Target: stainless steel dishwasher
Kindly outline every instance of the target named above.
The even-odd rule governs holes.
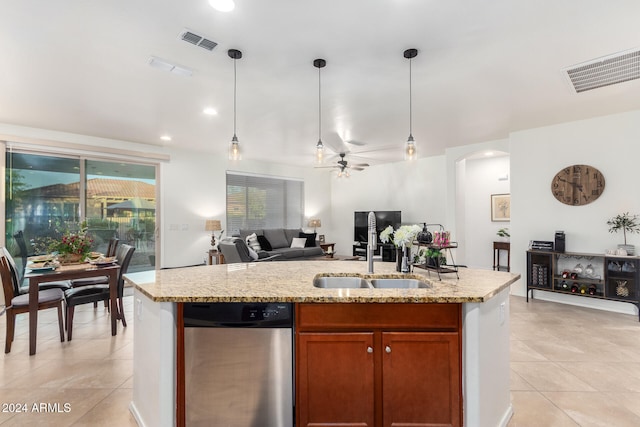
[[[185,345],[185,414],[187,426],[246,427],[292,427],[294,422],[293,379],[293,306],[287,303],[190,303],[184,305]]]

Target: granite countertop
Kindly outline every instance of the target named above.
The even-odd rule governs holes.
[[[125,281],[134,286],[153,301],[160,302],[260,302],[373,303],[449,303],[486,302],[521,277],[517,274],[496,271],[459,268],[459,280],[454,273],[442,274],[440,281],[436,272],[429,272],[419,269],[409,274],[395,272],[395,263],[376,262],[373,275],[367,274],[367,263],[360,261],[336,261],[288,261],[239,264],[208,265],[124,274]],[[313,279],[318,275],[341,276],[359,276],[366,279],[397,277],[418,278],[432,285],[432,288],[406,289],[334,289],[313,287]]]

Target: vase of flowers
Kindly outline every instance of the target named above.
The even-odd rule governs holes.
[[[91,247],[93,243],[93,239],[87,234],[87,228],[84,222],[78,232],[67,232],[62,235],[59,240],[54,241],[50,246],[50,250],[58,253],[58,260],[63,264],[77,263],[83,261],[91,251]]]
[[[395,230],[394,230],[391,224],[380,233],[380,240],[384,243],[393,243],[396,248],[396,271],[402,271],[402,259],[409,256],[410,249],[416,237],[422,230],[421,226],[415,225],[404,225]]]

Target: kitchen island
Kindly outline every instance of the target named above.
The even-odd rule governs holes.
[[[413,305],[443,305],[459,307],[460,321],[461,402],[464,426],[497,426],[506,425],[512,413],[509,391],[509,351],[508,300],[509,286],[520,277],[515,274],[482,270],[460,269],[459,277],[443,276],[441,281],[425,272],[404,275],[395,272],[395,263],[375,263],[375,275],[366,275],[366,264],[358,261],[302,261],[294,262],[217,265],[134,273],[125,275],[126,282],[135,285],[134,376],[134,390],[131,410],[141,426],[176,426],[178,400],[176,375],[178,355],[181,351],[178,337],[180,328],[179,307],[184,302],[288,302],[300,307],[329,306],[342,303],[341,308],[375,306],[377,310],[384,310],[383,304],[390,304],[394,307]],[[413,277],[428,283],[432,287],[411,289],[335,289],[313,287],[314,278],[321,276],[359,276],[365,279],[389,277]]]

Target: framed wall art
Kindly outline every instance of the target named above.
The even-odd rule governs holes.
[[[506,222],[510,221],[510,194],[491,194],[491,221],[496,222]]]

